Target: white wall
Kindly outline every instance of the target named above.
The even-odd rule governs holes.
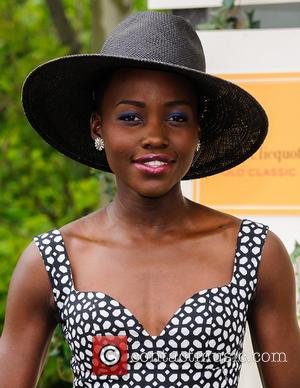
[[[222,5],[222,0],[164,0],[148,0],[148,9],[180,9],[197,8],[214,7],[218,7]],[[246,5],[269,4],[277,4],[296,3],[300,3],[300,0],[290,0],[286,1],[282,0],[240,0],[238,3],[241,5]]]
[[[300,28],[287,28],[285,29],[257,29],[210,31],[197,31],[199,37],[202,43],[205,54],[207,66],[207,72],[214,73],[257,73],[270,72],[274,73],[279,72],[300,72]]]

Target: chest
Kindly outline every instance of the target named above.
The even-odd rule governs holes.
[[[201,243],[193,241],[162,245],[148,244],[132,244],[128,246],[119,247],[108,244],[99,246],[85,244],[84,249],[72,244],[66,244],[75,291],[86,292],[90,291],[102,293],[116,301],[129,310],[149,335],[158,335],[172,318],[177,310],[192,296],[203,290],[227,285],[232,281],[236,245],[228,246],[224,253],[225,244],[213,245],[208,240]]]

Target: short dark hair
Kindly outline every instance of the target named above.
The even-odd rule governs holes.
[[[104,94],[108,87],[112,77],[114,70],[110,69],[101,74],[101,80],[105,80],[101,82],[101,83],[96,80],[95,84],[95,88],[93,91],[93,95],[94,111],[99,112],[101,115],[101,109],[102,101]]]

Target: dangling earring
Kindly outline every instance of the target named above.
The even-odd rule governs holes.
[[[198,140],[196,148],[196,152],[199,152],[201,144],[200,140]]]
[[[95,148],[100,151],[102,151],[104,148],[104,142],[102,138],[100,137],[96,137],[95,140]]]

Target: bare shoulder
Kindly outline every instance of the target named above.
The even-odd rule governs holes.
[[[38,248],[32,240],[21,254],[15,268],[11,282],[11,287],[22,289],[27,298],[32,298],[37,303],[42,303],[45,309],[50,311],[53,309],[52,296],[52,287],[42,258]]]
[[[284,266],[291,263],[290,258],[290,257],[284,244],[278,235],[273,232],[273,231],[269,229],[267,238],[265,243],[264,252],[264,261],[271,260],[273,260],[273,264],[280,267],[283,265]]]
[[[277,290],[281,289],[285,293],[289,292],[289,288],[294,286],[295,279],[294,278],[294,272],[290,257],[285,246],[282,241],[273,231],[269,229],[267,235],[262,252],[258,274],[257,292],[256,293],[257,297],[262,298],[269,293],[273,293]]]
[[[269,229],[266,238],[262,251],[260,262],[258,270],[257,283],[255,294],[250,307],[250,324],[255,325],[259,322],[260,318],[268,316],[281,321],[281,325],[290,323],[296,327],[296,304],[295,275],[292,263],[288,252],[283,242],[273,231]]]

